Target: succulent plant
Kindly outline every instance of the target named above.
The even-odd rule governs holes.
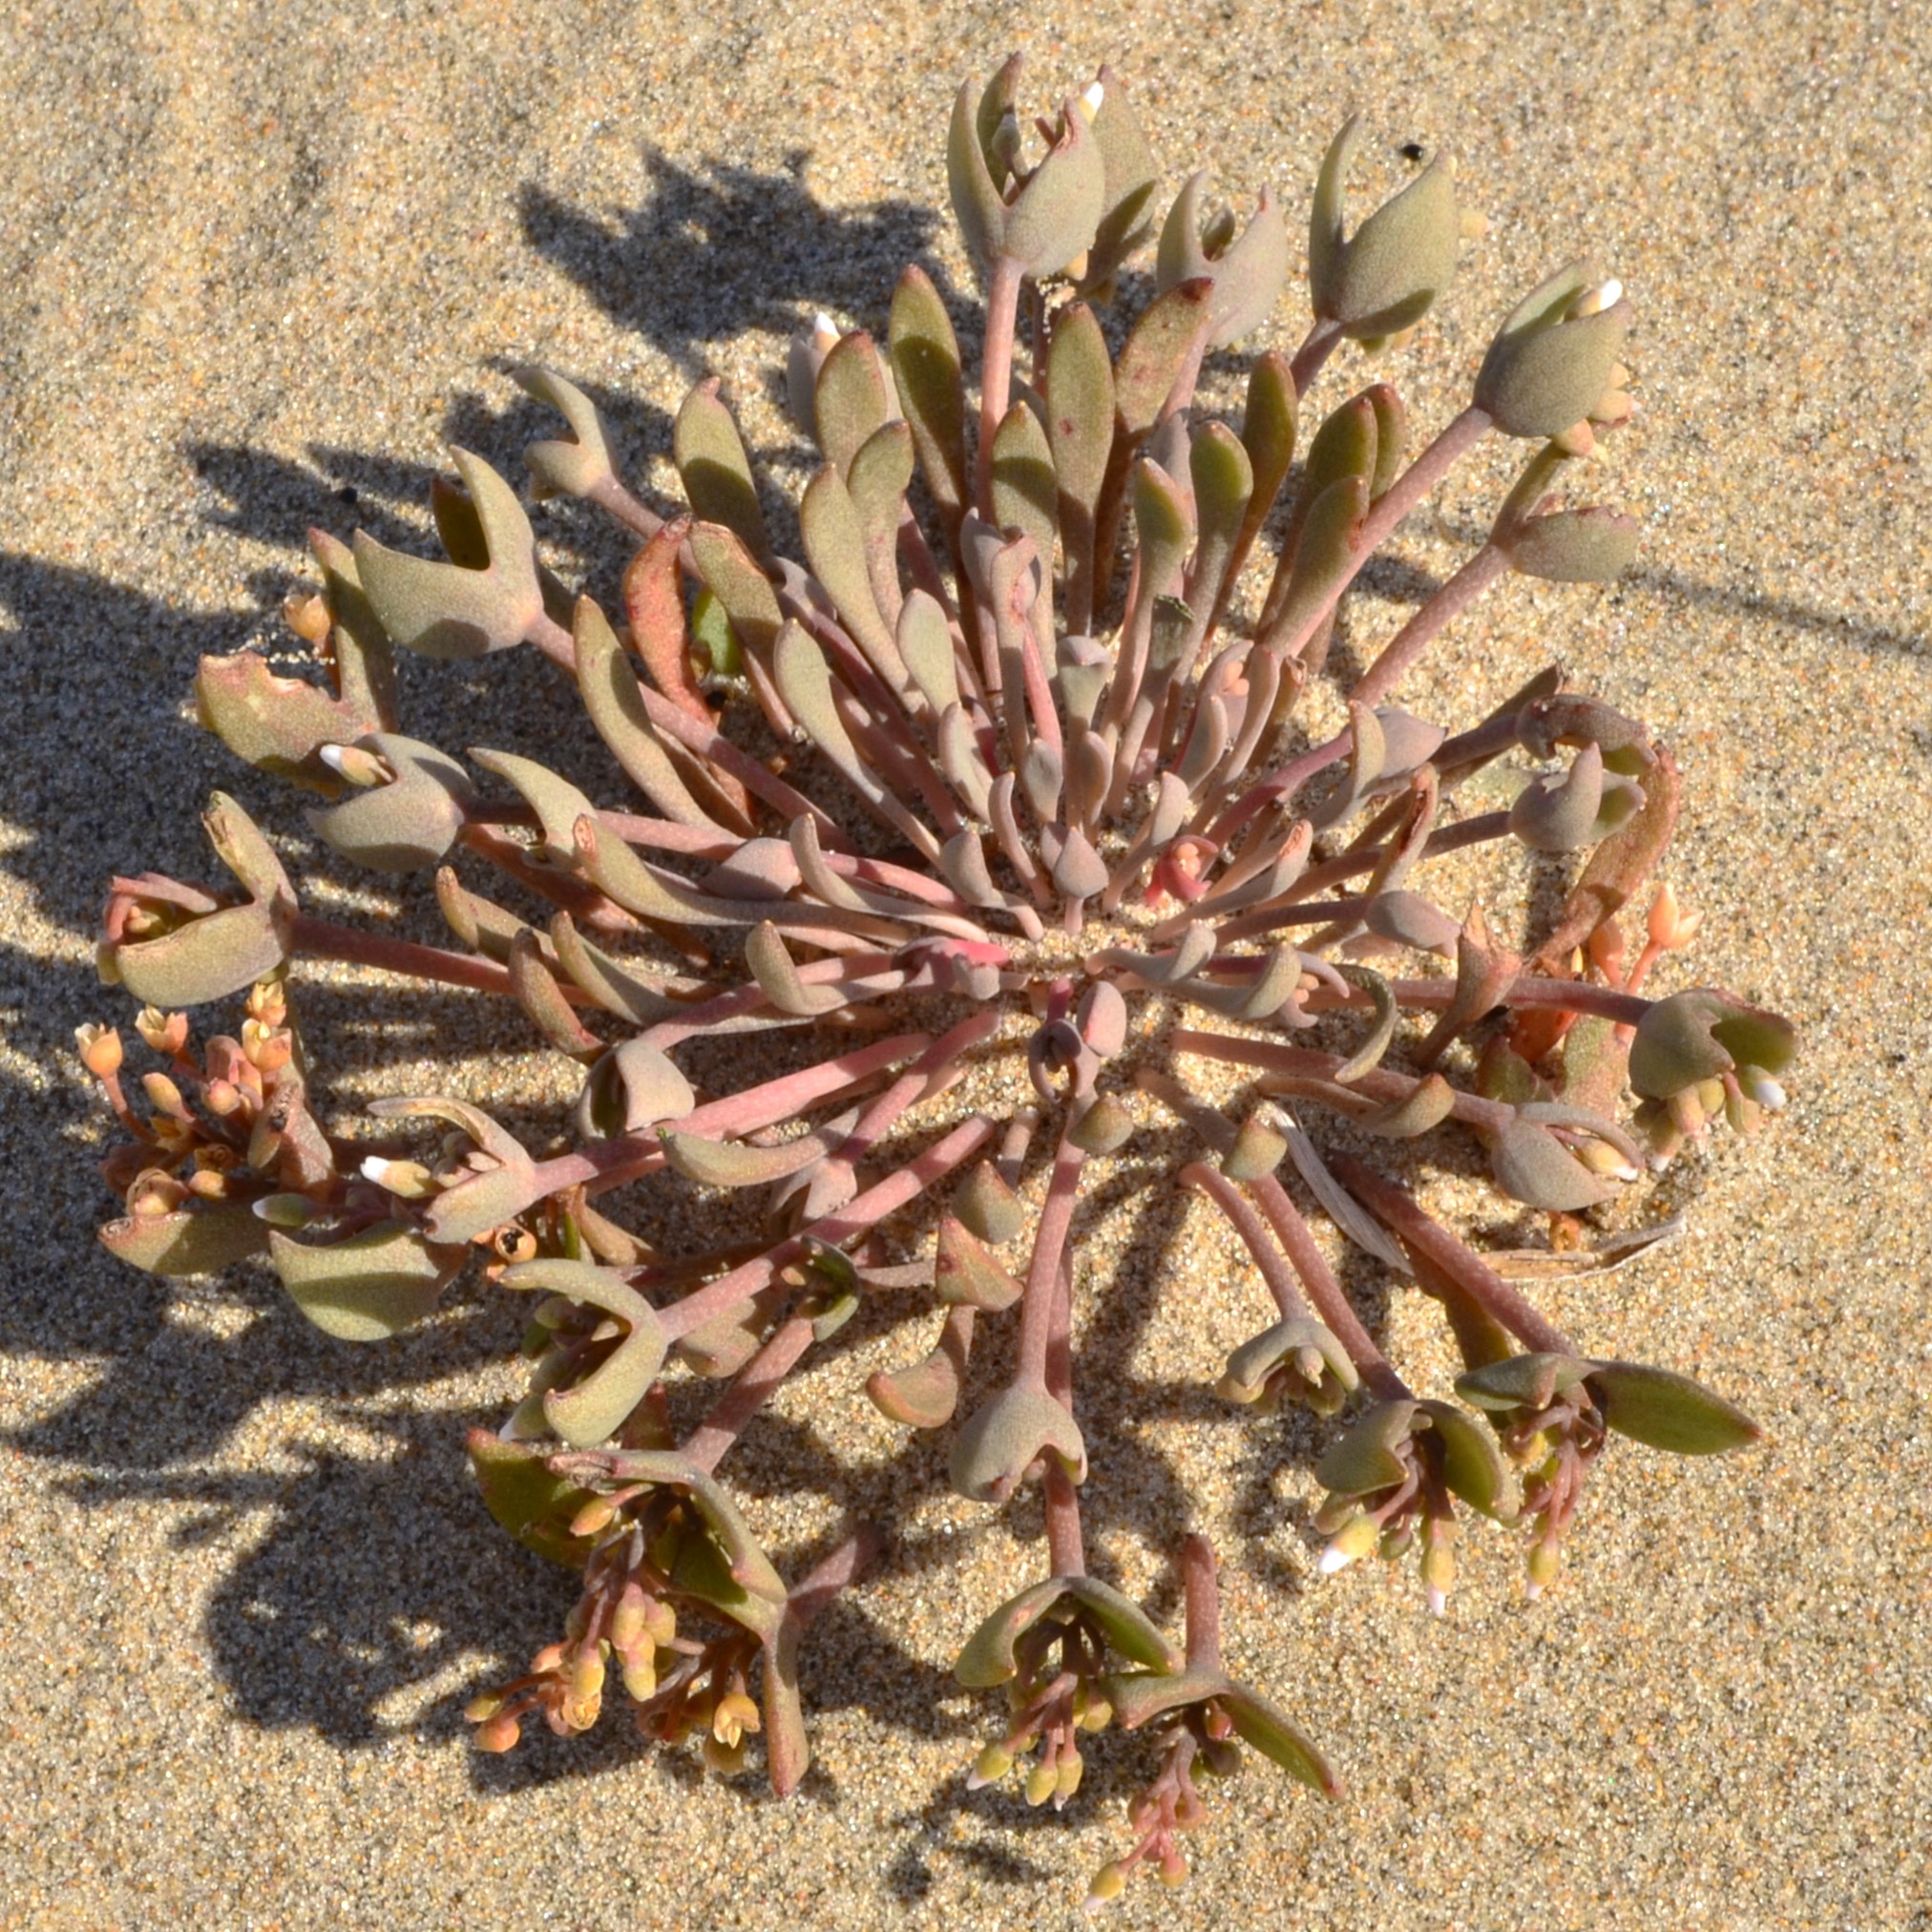
[[[519,374],[569,430],[528,452],[535,495],[584,498],[636,537],[616,617],[552,578],[516,492],[468,452],[433,498],[443,560],[314,536],[322,584],[287,607],[324,682],[281,680],[252,654],[202,662],[200,715],[243,760],[320,794],[308,823],[333,851],[386,874],[431,868],[454,948],[340,927],[313,914],[242,808],[218,795],[206,825],[239,892],[144,874],[114,881],[100,967],[141,1001],[148,1113],[129,1104],[117,1033],[83,1027],[80,1050],[128,1136],[104,1166],[126,1208],[102,1239],[135,1266],[178,1275],[264,1254],[304,1314],[345,1341],[375,1340],[426,1317],[466,1264],[532,1299],[528,1396],[470,1449],[484,1503],[513,1536],[581,1576],[564,1638],[469,1710],[482,1749],[508,1750],[531,1714],[566,1735],[597,1723],[613,1662],[643,1732],[734,1771],[759,1731],[781,1794],[806,1768],[798,1652],[813,1614],[860,1575],[869,1529],[788,1584],[717,1471],[766,1400],[866,1300],[913,1293],[933,1305],[931,1352],[865,1385],[887,1418],[948,1437],[954,1486],[990,1504],[1043,1484],[1048,1574],[987,1615],[959,1656],[962,1682],[1009,1690],[1011,1720],[972,1774],[984,1782],[1033,1752],[1027,1797],[1063,1805],[1080,1781],[1079,1735],[1113,1721],[1160,1740],[1129,1849],[1092,1882],[1102,1901],[1139,1865],[1178,1880],[1200,1773],[1231,1770],[1241,1738],[1319,1791],[1339,1786],[1318,1747],[1221,1667],[1213,1550],[1174,1524],[1188,1613],[1185,1648],[1086,1566],[1080,1499],[1090,1480],[1072,1345],[1099,1281],[1072,1246],[1086,1182],[1158,1119],[1199,1140],[1170,1182],[1204,1193],[1251,1255],[1270,1311],[1220,1384],[1234,1404],[1348,1409],[1317,1468],[1322,1571],[1416,1547],[1428,1602],[1443,1608],[1464,1512],[1527,1528],[1531,1590],[1549,1584],[1585,1480],[1613,1433],[1692,1455],[1749,1443],[1756,1425],[1683,1375],[1590,1355],[1361,1150],[1374,1142],[1473,1141],[1505,1200],[1549,1219],[1550,1251],[1590,1267],[1585,1218],[1721,1116],[1745,1132],[1782,1103],[1790,1026],[1713,989],[1646,998],[1646,976],[1697,924],[1658,888],[1634,959],[1621,934],[1670,846],[1680,783],[1670,748],[1552,669],[1438,724],[1395,702],[1404,675],[1457,615],[1511,570],[1562,582],[1614,578],[1633,554],[1632,521],[1552,493],[1629,410],[1622,292],[1582,264],[1553,275],[1501,325],[1463,410],[1416,452],[1397,390],[1376,380],[1303,430],[1306,395],[1344,341],[1379,351],[1416,327],[1450,281],[1462,221],[1443,158],[1350,230],[1342,188],[1361,130],[1351,120],[1323,161],[1308,235],[1312,320],[1298,352],[1255,356],[1238,426],[1197,406],[1203,362],[1274,312],[1292,249],[1267,192],[1244,223],[1187,181],[1158,232],[1153,288],[1136,314],[1101,317],[1155,231],[1152,156],[1113,74],[1025,129],[1017,60],[955,100],[946,152],[955,210],[986,288],[976,394],[947,302],[917,266],[901,277],[881,339],[821,322],[791,346],[788,389],[824,459],[797,503],[803,563],[775,553],[744,442],[715,381],[690,392],[672,437],[687,507],[653,508],[623,483],[597,409],[560,375]],[[376,1135],[330,1131],[313,1109],[293,1018],[302,960],[356,961],[505,1001],[506,1040],[582,1068],[569,1141],[540,1155],[473,1104],[441,1094],[375,1103]],[[478,748],[462,760],[402,732],[392,651],[465,660],[527,645],[549,658],[640,796],[608,805],[530,757]],[[1530,445],[1484,542],[1376,652],[1326,737],[1302,722],[1350,586],[1459,458],[1492,432]],[[1340,1241],[1440,1301],[1466,1370],[1452,1392],[1413,1392],[1354,1310],[1330,1255]],[[1427,894],[1432,859],[1510,840],[1570,868],[1568,895],[1524,940]],[[665,1169],[737,1202],[731,1244],[693,1254],[620,1217],[624,1186]],[[763,1081],[716,1094],[679,1062],[684,1042],[784,1033],[808,1042]],[[723,1383],[707,1418],[680,1440],[663,1396],[676,1376]],[[183,1009],[241,995],[246,1018],[195,1051]],[[984,1390],[988,1335],[1011,1370]]]

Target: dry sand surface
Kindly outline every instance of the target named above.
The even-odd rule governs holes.
[[[290,644],[274,615],[311,523],[422,545],[427,483],[455,441],[513,473],[538,417],[501,372],[527,358],[568,371],[603,401],[644,484],[665,482],[669,411],[698,376],[724,375],[759,451],[798,468],[771,379],[787,333],[815,308],[873,327],[905,259],[972,289],[945,206],[940,143],[955,78],[1023,47],[1041,94],[1114,58],[1132,82],[1170,179],[1207,161],[1243,191],[1272,181],[1298,231],[1322,142],[1347,108],[1366,108],[1379,156],[1409,138],[1446,142],[1488,231],[1396,374],[1424,426],[1447,420],[1496,317],[1544,268],[1588,247],[1630,287],[1640,415],[1594,478],[1648,526],[1639,564],[1612,590],[1506,586],[1441,649],[1412,700],[1463,722],[1548,656],[1656,727],[1683,757],[1689,802],[1670,877],[1708,921],[1685,972],[1783,1009],[1804,1029],[1790,1112],[1756,1142],[1722,1136],[1663,1184],[1693,1234],[1618,1276],[1543,1291],[1593,1350],[1692,1369],[1764,1420],[1763,1447],[1712,1466],[1624,1447],[1600,1470],[1560,1588],[1526,1606],[1510,1538],[1471,1534],[1449,1618],[1428,1620],[1411,1570],[1313,1575],[1312,1432],[1232,1415],[1208,1390],[1255,1292],[1178,1203],[1123,1174],[1091,1252],[1120,1270],[1116,1312],[1091,1337],[1095,1543],[1114,1574],[1173,1614],[1166,1554],[1190,1520],[1224,1549],[1232,1661],[1329,1741],[1352,1791],[1334,1808],[1261,1766],[1220,1792],[1186,1891],[1138,1886],[1118,1922],[1414,1928],[1932,1926],[1932,1546],[1927,1525],[1928,772],[1926,388],[1932,347],[1932,25],[1914,6],[1799,4],[1088,7],[1076,32],[1012,6],[323,4],[325,0],[15,0],[0,29],[0,1156],[20,1198],[0,1229],[1,1616],[0,1922],[14,1928],[1071,1924],[1083,1876],[1122,1844],[1137,1753],[1109,1745],[1062,1817],[962,1783],[994,1712],[945,1669],[964,1629],[1040,1564],[1040,1546],[944,1497],[937,1450],[903,1448],[855,1394],[862,1370],[911,1354],[911,1331],[872,1332],[805,1385],[747,1455],[744,1491],[781,1553],[813,1546],[849,1509],[899,1510],[904,1542],[808,1652],[816,1770],[789,1806],[646,1754],[619,1720],[573,1746],[538,1734],[505,1760],[472,1753],[460,1704],[553,1633],[569,1586],[482,1522],[460,1454],[462,1428],[503,1410],[514,1321],[475,1292],[422,1337],[361,1353],[311,1333],[262,1273],[167,1285],[119,1268],[95,1246],[97,1121],[76,1081],[75,1022],[127,1015],[93,980],[90,933],[111,871],[207,869],[196,812],[217,784],[299,836],[296,803],[195,730],[182,704],[198,653]],[[506,1078],[464,1002],[322,985],[305,1010],[340,1099],[422,1082],[439,1061],[479,1096]],[[540,662],[409,678],[410,727],[440,742],[556,753],[555,678]],[[1393,546],[1424,578],[1451,569],[1504,472],[1479,465]],[[561,569],[611,593],[611,551],[556,510],[540,524]],[[1446,1373],[1427,1317],[1399,1292],[1385,1320],[1405,1358]],[[1306,314],[1297,284],[1263,339],[1292,347]],[[318,905],[352,890],[309,862]]]

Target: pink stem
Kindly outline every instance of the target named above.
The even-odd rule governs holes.
[[[479,957],[357,931],[298,913],[290,924],[290,952],[376,968],[419,979],[514,997],[514,990],[506,968]],[[573,987],[564,991],[581,1003],[585,998]]]
[[[1009,407],[1018,304],[1023,278],[1021,264],[1010,258],[996,255],[991,264],[986,303],[979,431],[976,454],[976,499],[979,515],[992,522],[990,481],[994,437]]]
[[[1297,398],[1304,394],[1318,372],[1342,339],[1339,323],[1316,319],[1293,358],[1291,367],[1291,376]]]
[[[1337,1155],[1331,1162],[1333,1170],[1353,1194],[1395,1233],[1404,1246],[1426,1258],[1531,1351],[1574,1355],[1579,1354],[1570,1340],[1452,1234],[1433,1220],[1406,1191],[1354,1157]]]
[[[1223,845],[1251,820],[1279,799],[1290,795],[1313,777],[1341,760],[1349,752],[1354,734],[1345,732],[1317,746],[1313,746],[1258,783],[1228,808],[1207,835],[1217,845]]]
[[[1058,1456],[1045,1458],[1044,1502],[1050,1570],[1055,1577],[1084,1575],[1083,1535],[1077,1488]],[[1072,1366],[1070,1338],[1072,1271],[1062,1256],[1055,1300],[1055,1311],[1046,1366],[1048,1390],[1071,1415],[1073,1409]]]
[[[1363,1326],[1296,1207],[1279,1179],[1270,1174],[1254,1184],[1255,1197],[1307,1288],[1320,1319],[1334,1334],[1371,1391],[1380,1399],[1403,1399],[1411,1393]]]
[[[705,1138],[746,1133],[792,1118],[809,1106],[929,1046],[930,1036],[914,1033],[894,1036],[703,1105],[681,1119],[662,1123],[649,1130],[537,1165],[536,1171],[545,1196],[572,1186],[597,1182],[608,1186],[656,1170],[665,1164],[661,1133],[667,1128]]]
[[[1060,1264],[1076,1206],[1079,1179],[1086,1155],[1062,1134],[1035,1241],[1023,1302],[1016,1385],[1046,1390],[1049,1345],[1053,1330]]]
[[[1185,1598],[1186,1634],[1186,1661],[1188,1671],[1221,1674],[1223,1670],[1220,1643],[1220,1612],[1216,1558],[1210,1542],[1201,1534],[1188,1534],[1182,1542],[1180,1558]]]
[[[788,1320],[770,1336],[737,1376],[706,1419],[682,1445],[682,1454],[701,1470],[711,1473],[772,1393],[780,1386],[813,1340],[812,1319],[800,1314]]]
[[[1354,562],[1317,609],[1309,614],[1293,637],[1264,641],[1285,659],[1298,656],[1332,613],[1352,581],[1404,517],[1420,503],[1454,465],[1491,428],[1492,418],[1472,405],[1452,420],[1371,508],[1354,541]]]
[[[1350,701],[1373,705],[1384,698],[1442,629],[1509,571],[1508,554],[1492,541],[1476,552],[1414,615],[1385,648],[1351,692]]]
[[[640,1037],[660,1049],[677,1045],[692,1036],[707,1032],[722,1021],[756,1013],[771,1003],[764,989],[754,981],[682,1008],[677,1016],[654,1022]],[[894,965],[892,954],[845,955],[812,961],[798,968],[800,981],[807,986],[849,987],[852,994],[897,991],[912,976]]]
[[[850,1586],[879,1553],[883,1539],[872,1525],[861,1525],[808,1572],[789,1591],[788,1614],[802,1629],[845,1589]]]
[[[782,1268],[806,1255],[814,1245],[837,1248],[901,1208],[976,1151],[995,1131],[992,1121],[975,1114],[906,1166],[858,1195],[843,1208],[823,1218],[662,1312],[662,1327],[671,1342],[733,1311],[767,1286]]]
[[[1308,1317],[1310,1311],[1279,1251],[1269,1241],[1261,1218],[1227,1176],[1201,1161],[1184,1166],[1177,1177],[1183,1184],[1196,1187],[1212,1199],[1247,1246],[1284,1320]]]

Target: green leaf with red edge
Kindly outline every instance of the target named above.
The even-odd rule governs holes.
[[[1341,1796],[1341,1780],[1311,1738],[1286,1714],[1239,1684],[1230,1683],[1217,1699],[1244,1741],[1302,1782],[1333,1797]]]

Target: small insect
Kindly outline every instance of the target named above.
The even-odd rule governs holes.
[[[1425,152],[1423,144],[1418,141],[1411,140],[1401,144],[1397,151],[1402,158],[1413,163],[1421,161]]]

